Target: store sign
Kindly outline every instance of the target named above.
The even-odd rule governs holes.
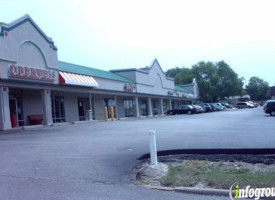
[[[9,77],[26,79],[42,81],[50,82],[54,82],[55,80],[55,71],[47,70],[36,68],[29,67],[25,66],[14,65],[10,65],[9,68]]]
[[[173,96],[174,95],[174,91],[173,90],[169,90],[168,92],[167,90],[167,95],[169,96]]]
[[[127,83],[125,83],[124,88],[125,91],[133,92],[136,88],[137,87],[133,84]]]

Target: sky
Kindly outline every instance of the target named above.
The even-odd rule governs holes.
[[[223,60],[230,65],[237,74],[248,82],[250,77],[257,76],[267,81],[271,85],[275,85],[275,11],[275,0],[158,0],[51,0],[0,0],[0,22],[9,23],[28,13],[46,35],[52,38],[58,49],[58,56],[59,60],[105,70],[132,68],[140,68],[151,65],[154,59],[158,60],[164,71],[176,67],[190,67],[200,61],[208,61],[217,62]]]

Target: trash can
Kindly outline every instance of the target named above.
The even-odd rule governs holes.
[[[86,120],[93,120],[93,114],[92,110],[86,110]]]
[[[16,114],[11,114],[11,124],[12,128],[17,127],[17,119]]]

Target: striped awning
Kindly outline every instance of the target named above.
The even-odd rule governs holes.
[[[99,86],[95,79],[91,76],[82,75],[78,74],[76,74],[65,72],[59,72],[59,78],[60,84],[73,85],[84,86],[97,87]]]

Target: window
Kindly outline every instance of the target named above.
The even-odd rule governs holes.
[[[134,104],[133,100],[129,99],[125,99],[124,102],[124,109],[125,117],[134,117]]]
[[[52,115],[53,121],[54,123],[58,123],[65,122],[65,114],[64,97],[62,96],[53,96],[52,99]]]

